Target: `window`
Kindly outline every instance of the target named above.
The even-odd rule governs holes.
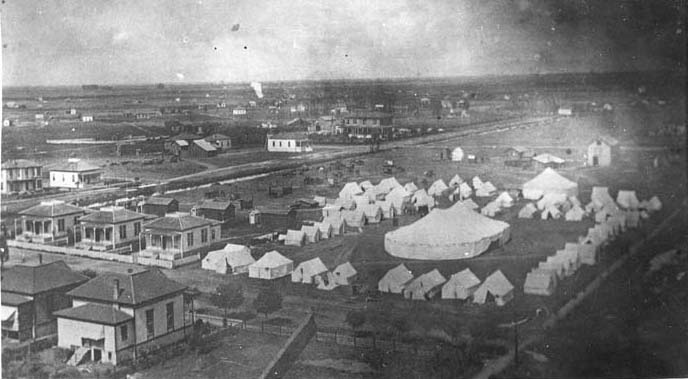
[[[122,341],[126,341],[128,338],[128,332],[127,325],[122,325],[120,329],[121,339]]]
[[[193,238],[194,237],[193,233],[187,233],[187,246],[193,246],[194,243]]]
[[[167,330],[170,331],[174,329],[174,304],[175,303],[171,302],[166,304],[166,310]]]
[[[279,145],[279,147],[282,147],[282,143],[280,140]]]
[[[141,230],[141,224],[140,222],[136,222],[135,224],[134,222],[134,235],[137,236],[140,234]]]
[[[111,228],[106,228],[105,231],[105,238],[107,241],[111,241],[112,239],[112,235],[113,229]]]
[[[126,239],[127,237],[127,230],[126,225],[120,225],[119,228],[119,235],[120,239]]]
[[[289,141],[287,143],[289,148],[290,146],[291,148],[291,141]]]
[[[93,229],[89,227],[90,228],[85,228],[85,238],[88,239],[92,239],[93,237]]]
[[[54,181],[56,181],[56,175],[53,174],[52,179]]]
[[[201,243],[206,243],[208,240],[208,231],[207,229],[203,229],[202,231],[201,229]]]
[[[59,219],[57,220],[58,228],[58,232],[64,232],[65,230],[65,220],[63,219]]]
[[[154,311],[155,310],[151,309],[145,312],[146,324],[147,338],[152,338],[154,335]]]
[[[79,216],[74,216],[74,220],[73,224],[74,226],[78,225],[78,220]]]
[[[211,240],[215,240],[216,238],[216,233],[215,229],[211,229]]]
[[[272,141],[272,146],[275,147],[276,145],[275,141]]]
[[[31,232],[33,231],[33,222],[29,220],[27,220],[26,223],[26,231]]]
[[[76,176],[74,175],[72,175],[72,182],[75,183],[76,181]]]

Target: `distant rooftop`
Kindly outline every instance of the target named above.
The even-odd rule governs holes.
[[[17,159],[15,160],[11,160],[3,162],[1,167],[2,169],[23,168],[41,167],[41,165],[35,162],[29,160],[23,159]]]

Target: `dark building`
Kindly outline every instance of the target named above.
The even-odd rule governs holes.
[[[368,136],[377,135],[383,138],[390,139],[393,134],[393,123],[391,114],[382,112],[356,112],[351,115],[345,116],[343,126],[344,134],[356,138],[365,138]]]
[[[179,211],[179,204],[177,200],[173,198],[162,197],[158,197],[154,196],[149,198],[142,203],[141,208],[141,212],[145,214],[154,215],[160,217],[164,217],[168,213],[173,213]]]
[[[214,220],[224,223],[229,221],[235,217],[235,208],[231,201],[206,200],[200,205],[196,207],[196,216]]]
[[[212,157],[217,155],[218,149],[209,142],[202,139],[198,139],[191,142],[188,149],[185,155],[183,151],[181,156],[185,156],[197,158],[205,158]]]
[[[275,230],[295,229],[299,225],[296,217],[297,213],[295,209],[291,208],[287,209],[272,209],[260,208],[262,209],[253,210],[249,216],[249,222],[253,225],[261,226]]]
[[[53,313],[58,310],[71,307],[71,299],[65,294],[69,291],[86,282],[89,278],[73,271],[62,260],[34,266],[17,265],[3,272],[1,277],[2,297],[2,337],[20,341],[51,335],[57,333],[57,323]]]

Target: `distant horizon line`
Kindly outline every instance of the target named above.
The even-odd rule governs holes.
[[[380,78],[368,77],[353,78],[307,79],[269,80],[263,81],[259,80],[241,81],[211,81],[189,82],[150,82],[128,83],[100,83],[86,82],[79,84],[35,84],[2,86],[2,89],[40,88],[79,87],[93,85],[111,87],[142,87],[162,85],[167,86],[210,85],[240,85],[249,84],[253,82],[259,82],[263,84],[280,83],[336,82],[357,81],[376,81],[411,80],[432,80],[451,79],[449,80],[507,77],[557,76],[576,75],[611,75],[615,74],[654,73],[663,73],[667,72],[686,75],[686,70],[661,69],[632,70],[612,71],[567,71],[540,73],[504,74],[467,75],[445,76],[419,76],[413,77],[405,76]]]

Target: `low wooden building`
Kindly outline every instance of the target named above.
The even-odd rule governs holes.
[[[153,196],[147,199],[142,203],[141,208],[141,213],[161,217],[165,216],[165,214],[177,212],[179,209],[179,202],[173,198]]]
[[[253,225],[274,229],[284,230],[289,229],[296,229],[298,226],[298,222],[296,217],[297,213],[294,208],[274,209],[261,208],[252,211],[249,216],[249,222]]]
[[[235,208],[231,201],[227,200],[207,200],[202,202],[199,206],[195,207],[195,214],[196,216],[214,220],[221,223],[225,223],[233,219],[235,215]]]
[[[182,153],[182,156],[186,156],[196,158],[207,158],[212,157],[217,155],[218,151],[213,144],[203,139],[196,139],[191,142],[187,151],[186,150],[186,154]]]
[[[587,148],[586,160],[587,166],[599,166],[603,167],[610,166],[613,160],[613,157],[618,154],[618,148],[619,144],[616,139],[609,137],[598,137],[589,144]]]
[[[227,150],[231,148],[231,138],[222,134],[217,133],[210,135],[203,139],[211,144],[217,149],[221,151],[223,150]]]

